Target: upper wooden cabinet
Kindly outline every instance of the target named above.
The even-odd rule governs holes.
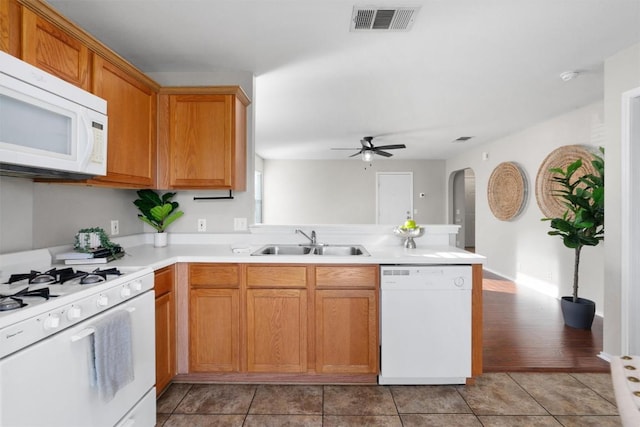
[[[147,188],[155,186],[155,177],[157,106],[157,89],[149,82],[145,82],[130,72],[126,72],[111,62],[98,55],[94,55],[93,68],[93,83],[92,92],[107,101],[108,115],[108,142],[107,175],[103,177],[97,177],[89,182],[119,187]]]
[[[22,8],[22,44],[21,55],[23,60],[54,75],[86,90],[90,90],[90,52],[87,46],[80,40],[26,8]]]
[[[246,191],[246,109],[250,101],[239,86],[227,87],[166,87],[161,89],[159,103],[159,136],[157,185],[163,189],[225,189]]]
[[[157,99],[159,85],[114,52],[60,14],[41,0],[0,0],[0,49],[107,100],[108,128],[107,176],[80,182],[100,186],[126,188],[142,188],[155,187],[156,169]]]

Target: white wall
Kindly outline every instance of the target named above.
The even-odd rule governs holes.
[[[30,179],[7,177],[2,176],[0,180],[0,253],[6,253],[73,243],[75,234],[80,228],[101,227],[110,233],[110,220],[118,219],[121,235],[137,234],[142,231],[142,224],[137,218],[137,208],[132,204],[136,197],[133,190],[110,189],[73,185],[34,183]]]
[[[6,253],[19,251],[31,248],[33,232],[33,182],[30,180],[10,177],[0,176],[0,253]]]
[[[606,163],[605,231],[605,271],[604,284],[606,288],[605,299],[605,312],[616,315],[607,316],[604,326],[604,352],[612,355],[621,354],[621,338],[620,334],[621,320],[619,315],[621,306],[620,282],[621,274],[621,235],[623,231],[620,226],[621,216],[621,176],[620,172],[621,162],[620,148],[621,138],[621,93],[640,86],[640,43],[620,52],[605,61],[604,108],[606,124],[607,146],[605,159]]]
[[[419,212],[413,216],[418,223],[442,224],[446,223],[445,210],[445,162],[441,160],[431,160],[409,161],[387,159],[375,161],[371,164],[356,160],[278,160],[264,159],[264,224],[372,224],[376,222],[376,172],[413,172],[414,208]],[[425,198],[419,198],[419,193],[425,193]]]
[[[487,268],[496,273],[555,296],[567,295],[571,292],[573,259],[573,251],[565,247],[560,238],[546,235],[550,224],[539,220],[543,217],[535,198],[535,178],[544,159],[551,151],[563,145],[580,144],[599,146],[604,144],[603,131],[603,102],[596,102],[477,148],[470,149],[462,155],[447,161],[446,168],[447,175],[466,168],[472,168],[475,174],[476,186],[476,252],[487,256]],[[522,213],[512,221],[501,221],[495,218],[489,209],[486,193],[490,174],[499,163],[507,161],[517,162],[524,171],[528,182],[528,191],[526,205]],[[580,296],[596,301],[598,312],[603,313],[604,246],[588,247],[582,252],[580,270]],[[482,161],[482,152],[488,152],[489,159]]]

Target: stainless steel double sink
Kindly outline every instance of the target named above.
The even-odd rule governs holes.
[[[284,256],[307,255],[342,256],[371,256],[362,245],[331,245],[277,244],[268,244],[251,253],[252,256],[260,256],[279,255]]]

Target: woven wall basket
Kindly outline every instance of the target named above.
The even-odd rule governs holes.
[[[553,151],[545,158],[540,167],[537,174],[535,188],[535,192],[537,203],[545,218],[555,218],[562,217],[567,208],[562,203],[561,199],[553,195],[556,190],[561,188],[551,180],[553,175],[549,170],[551,168],[565,168],[579,158],[583,159],[583,166],[577,171],[575,176],[580,176],[589,173],[596,173],[591,161],[595,148],[581,145],[568,145],[560,147]]]
[[[524,174],[515,162],[503,162],[496,167],[492,173],[489,179],[487,191],[488,203],[492,213],[498,220],[507,221],[512,219],[520,214],[525,205],[527,193],[527,182]]]

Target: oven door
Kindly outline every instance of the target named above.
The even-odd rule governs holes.
[[[147,292],[73,327],[65,330],[0,360],[0,426],[58,427],[87,427],[113,427],[153,388],[155,380],[154,292]],[[134,373],[134,380],[119,390],[111,400],[107,401],[99,396],[97,389],[91,386],[93,369],[91,361],[92,347],[91,332],[92,323],[119,309],[127,309],[131,315]],[[155,423],[155,409],[151,415]]]

